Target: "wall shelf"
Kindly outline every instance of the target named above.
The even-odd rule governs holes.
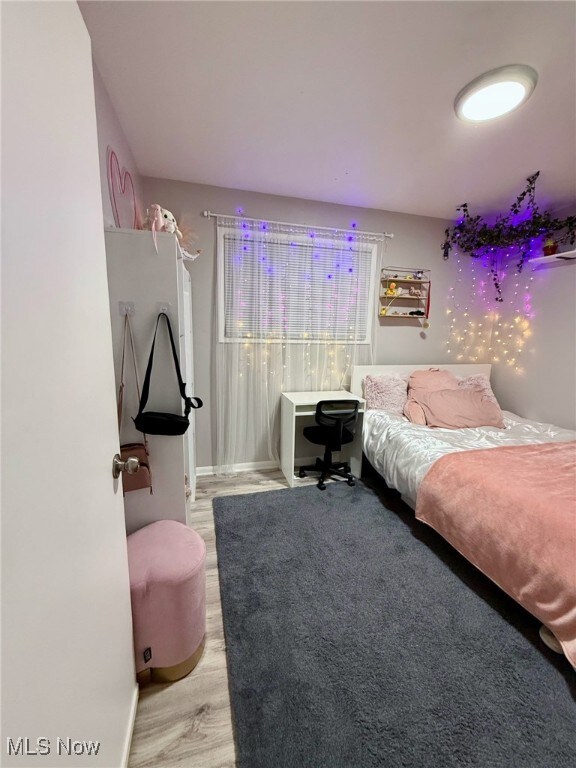
[[[428,276],[430,270],[415,269],[402,267],[387,266],[381,269],[379,300],[380,300],[379,317],[386,319],[393,318],[428,319],[430,304],[430,280]]]
[[[528,262],[535,270],[544,266],[553,264],[558,265],[572,262],[576,262],[576,249],[565,252],[558,252],[552,255],[533,258]]]

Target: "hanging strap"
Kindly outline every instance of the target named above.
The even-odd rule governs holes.
[[[121,431],[123,408],[123,399],[125,387],[124,376],[125,360],[126,342],[127,338],[129,339],[132,358],[137,393],[139,402],[141,398],[141,393],[135,351],[133,336],[129,315],[126,313],[123,332],[121,370],[120,382],[118,396],[118,424],[119,434]],[[147,455],[148,449],[147,436],[143,432],[143,439]]]
[[[188,397],[185,390],[186,385],[182,379],[179,363],[170,322],[166,313],[161,312],[158,316],[152,345],[145,376],[139,408],[139,414],[143,412],[148,400],[153,362],[156,338],[159,323],[162,317],[165,318],[169,335],[172,352],[179,388],[180,394],[185,404],[185,409],[184,414],[187,418],[192,408],[200,408],[203,404],[201,399],[196,397],[192,398]]]

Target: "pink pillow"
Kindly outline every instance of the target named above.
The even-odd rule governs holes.
[[[404,415],[413,423],[423,426],[427,424],[426,415],[419,403],[420,395],[429,391],[442,390],[454,390],[458,388],[458,381],[456,377],[448,371],[435,368],[431,368],[427,370],[419,370],[415,371],[410,375],[408,383],[408,398],[403,411]]]
[[[497,405],[499,405],[497,400],[492,390],[488,376],[485,374],[475,374],[465,378],[459,378],[458,383],[458,387],[462,389],[477,389],[487,396],[489,400]]]
[[[458,386],[458,380],[450,371],[431,368],[428,370],[416,370],[410,375],[408,383],[409,393],[413,390],[416,394],[424,390],[428,391],[442,389],[456,389]]]
[[[394,413],[401,416],[407,399],[407,377],[402,377],[400,374],[396,375],[366,375],[363,381],[363,389],[367,409],[383,409]]]
[[[502,413],[498,404],[493,402],[481,390],[473,389],[459,388],[421,392],[418,397],[418,403],[424,412],[427,425],[431,427],[458,428],[466,428],[488,426],[503,428],[504,424]]]
[[[407,401],[403,411],[403,413],[410,422],[419,425],[426,426],[426,415],[421,405],[416,400],[412,399]]]

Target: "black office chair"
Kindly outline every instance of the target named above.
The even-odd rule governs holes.
[[[332,462],[332,451],[340,451],[342,446],[352,442],[354,438],[358,412],[358,402],[350,400],[325,400],[317,403],[315,418],[317,426],[304,427],[303,434],[312,443],[325,446],[325,451],[323,459],[317,458],[315,464],[299,467],[299,477],[304,478],[308,471],[320,472],[320,478],[317,487],[321,490],[325,490],[326,486],[324,481],[334,475],[344,478],[350,486],[355,486],[355,479],[347,462]]]

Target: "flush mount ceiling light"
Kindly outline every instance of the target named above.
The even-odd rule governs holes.
[[[536,85],[538,78],[537,72],[531,67],[526,65],[509,65],[492,70],[480,76],[464,87],[458,94],[455,100],[454,107],[457,115],[462,121],[475,123],[488,121],[502,116],[515,110],[530,97]]]

